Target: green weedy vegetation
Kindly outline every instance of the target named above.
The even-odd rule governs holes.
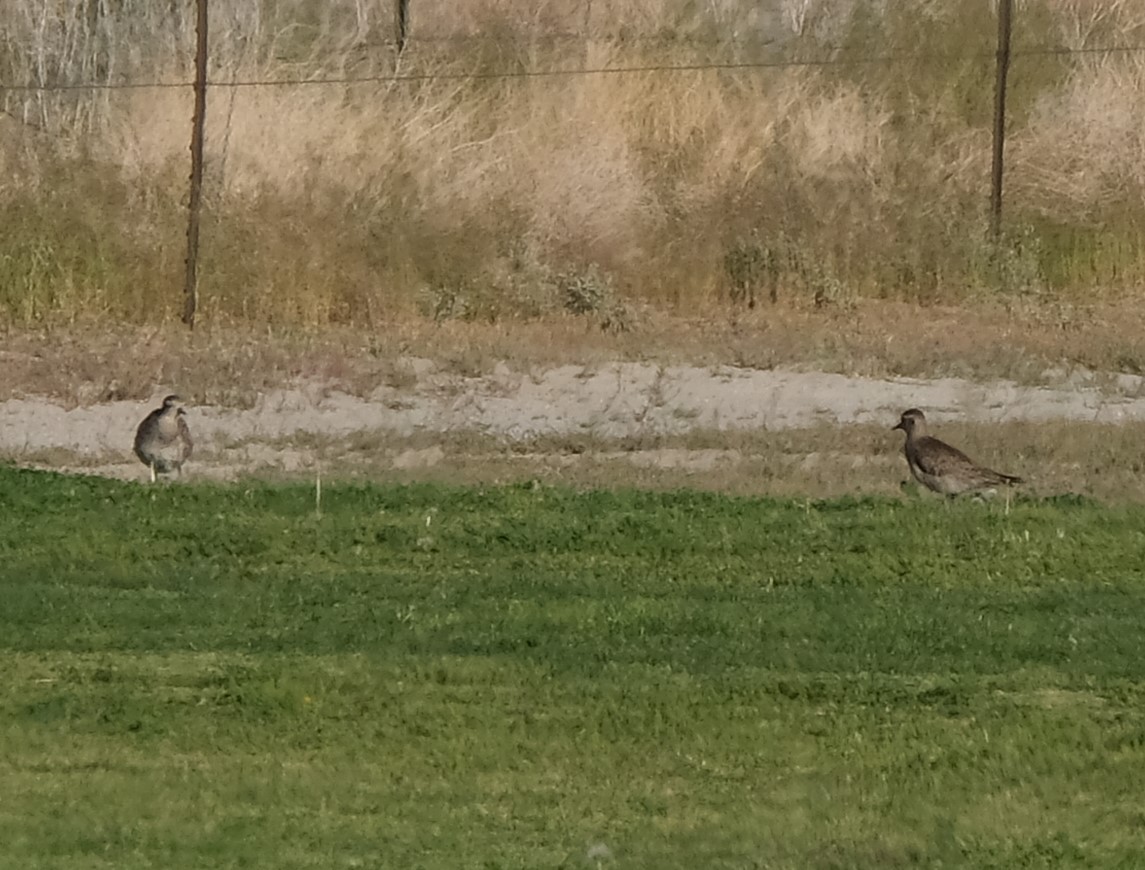
[[[807,502],[733,498],[695,492],[579,491],[530,487],[331,486],[317,515],[311,488],[295,485],[154,487],[0,468],[0,629],[4,682],[0,705],[0,866],[16,868],[572,868],[1131,867],[1141,862],[1145,765],[1145,508],[1068,500],[987,505],[922,499]]]

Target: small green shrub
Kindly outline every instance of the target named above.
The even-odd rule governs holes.
[[[774,305],[778,300],[778,290],[781,262],[786,246],[782,237],[777,243],[769,244],[762,242],[754,232],[751,236],[736,238],[725,254],[723,264],[729,284],[729,298],[733,304],[741,305],[746,303],[748,308],[755,308],[758,293],[766,288],[769,299]]]
[[[587,269],[562,273],[556,277],[557,292],[565,311],[575,315],[594,318],[604,332],[626,332],[632,329],[633,323],[628,307],[620,300],[610,277],[595,265],[590,265]]]

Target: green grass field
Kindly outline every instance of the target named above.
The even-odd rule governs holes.
[[[777,501],[688,492],[584,492],[536,487],[336,486],[325,490],[319,516],[310,486],[146,486],[0,468],[0,746],[0,866],[7,868],[666,868],[1139,867],[1145,858],[1145,507],[1108,507],[1078,499],[1001,505],[914,500]]]

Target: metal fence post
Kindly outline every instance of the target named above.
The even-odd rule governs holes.
[[[403,52],[408,38],[409,16],[409,0],[394,0],[395,4],[395,16],[394,20],[395,40],[396,50],[399,55]]]
[[[190,149],[192,158],[187,239],[187,250],[182,320],[190,329],[194,328],[198,300],[197,275],[202,194],[207,77],[208,23],[208,0],[196,0],[197,19],[196,24],[196,77],[194,86],[195,100]]]
[[[1010,59],[1012,0],[998,0],[998,34],[996,60],[996,75],[991,202],[991,228],[993,240],[997,242],[1000,236],[1001,226],[1003,173],[1004,164],[1005,104],[1008,70]]]

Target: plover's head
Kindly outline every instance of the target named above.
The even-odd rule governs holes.
[[[184,404],[182,399],[177,395],[169,395],[164,398],[162,405],[164,411],[175,409],[176,413],[180,414],[184,413]]]
[[[897,430],[903,430],[908,436],[914,433],[922,433],[925,429],[925,417],[922,411],[916,408],[913,408],[906,411],[901,415],[899,423],[892,428],[892,431]]]

